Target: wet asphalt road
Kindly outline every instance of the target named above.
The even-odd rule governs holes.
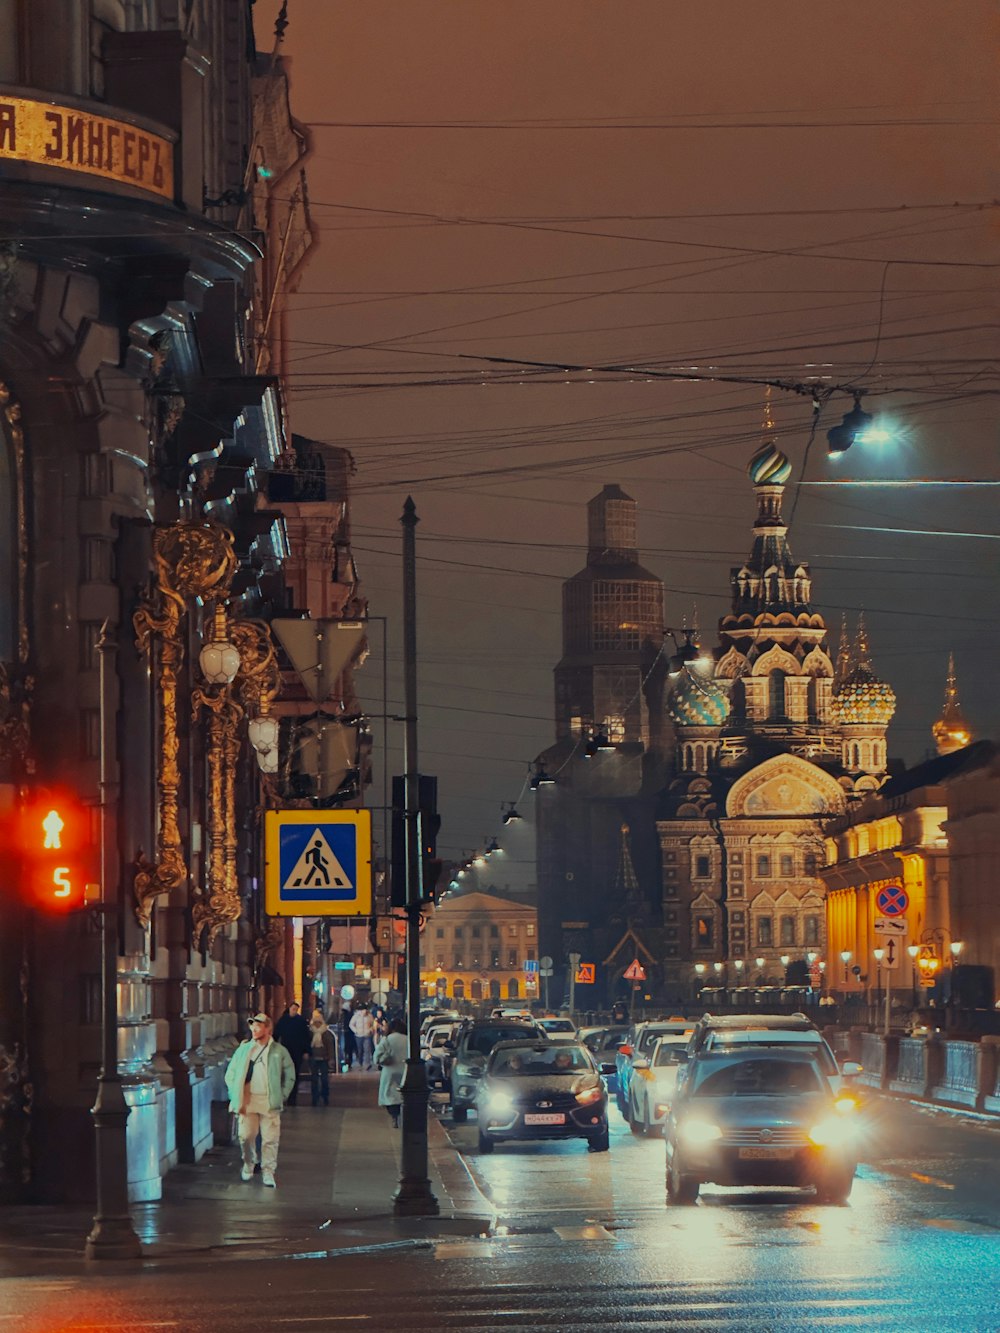
[[[0,1294],[0,1332],[169,1329],[209,1333],[322,1328],[404,1333],[426,1330],[675,1329],[778,1333],[833,1329],[993,1333],[1000,1328],[1000,1129],[959,1116],[875,1100],[863,1166],[848,1207],[823,1207],[792,1191],[742,1192],[707,1188],[695,1208],[667,1209],[664,1204],[662,1139],[635,1139],[614,1110],[610,1153],[590,1155],[582,1143],[506,1145],[487,1158],[477,1155],[475,1121],[448,1131],[498,1215],[498,1231],[491,1237],[400,1242],[395,1248],[323,1258],[263,1258],[120,1277],[8,1281]]]

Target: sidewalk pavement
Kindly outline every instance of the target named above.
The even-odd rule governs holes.
[[[142,1265],[175,1266],[195,1261],[289,1255],[322,1255],[431,1244],[435,1239],[488,1233],[495,1216],[457,1151],[451,1145],[433,1110],[428,1110],[429,1178],[441,1212],[437,1217],[395,1219],[392,1199],[398,1184],[402,1131],[394,1130],[385,1109],[377,1105],[378,1074],[357,1072],[330,1078],[330,1107],[312,1107],[303,1080],[297,1105],[283,1111],[276,1189],[264,1188],[259,1171],[250,1183],[241,1181],[239,1144],[212,1149],[196,1164],[178,1166],[164,1178],[162,1201],[133,1204],[132,1221],[143,1247]],[[0,1278],[51,1273],[97,1272],[136,1266],[105,1262],[87,1264],[83,1257],[84,1242],[92,1221],[92,1209],[23,1206],[0,1208]]]

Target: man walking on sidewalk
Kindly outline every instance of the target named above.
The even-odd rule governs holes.
[[[274,1029],[274,1039],[285,1047],[291,1057],[295,1074],[295,1082],[288,1100],[288,1106],[297,1105],[297,1093],[300,1070],[305,1055],[309,1049],[311,1041],[311,1033],[308,1022],[302,1014],[299,1004],[293,1000],[279,1019]]]
[[[357,1042],[359,1066],[366,1070],[372,1070],[374,1020],[366,1007],[360,1007],[355,1011],[350,1021],[350,1029]]]
[[[226,1071],[225,1079],[230,1098],[230,1110],[238,1115],[238,1135],[242,1156],[241,1179],[251,1181],[254,1173],[257,1134],[261,1136],[261,1166],[264,1185],[273,1188],[276,1184],[275,1175],[280,1135],[280,1114],[286,1099],[294,1086],[295,1072],[291,1058],[285,1047],[273,1040],[271,1018],[259,1012],[249,1020],[251,1037],[242,1043],[233,1054]]]

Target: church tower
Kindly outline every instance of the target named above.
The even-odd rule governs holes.
[[[941,716],[934,724],[932,730],[939,755],[949,754],[970,744],[972,737],[971,731],[962,713],[959,703],[953,654],[950,653],[943,711]]]
[[[555,670],[555,717],[557,739],[604,734],[612,744],[637,743],[658,749],[662,743],[661,707],[650,707],[645,688],[647,677],[662,648],[664,628],[663,582],[638,563],[636,501],[616,485],[608,485],[588,503],[588,550],[586,567],[563,585],[563,655]]]
[[[846,674],[841,679],[838,671],[832,710],[841,730],[841,761],[844,769],[856,779],[856,787],[861,790],[870,785],[879,785],[865,779],[878,778],[885,773],[887,764],[886,729],[894,714],[896,701],[893,689],[875,674],[872,665],[867,633],[863,613],[859,618],[855,643]]]

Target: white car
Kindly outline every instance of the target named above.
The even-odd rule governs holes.
[[[633,1059],[627,1113],[627,1118],[633,1134],[640,1135],[660,1131],[669,1112],[680,1070],[686,1057],[687,1036],[682,1033],[663,1036],[657,1040],[649,1056],[638,1056]]]
[[[571,1019],[562,1017],[542,1018],[535,1020],[545,1032],[549,1040],[555,1042],[578,1042],[578,1035],[576,1026]]]

